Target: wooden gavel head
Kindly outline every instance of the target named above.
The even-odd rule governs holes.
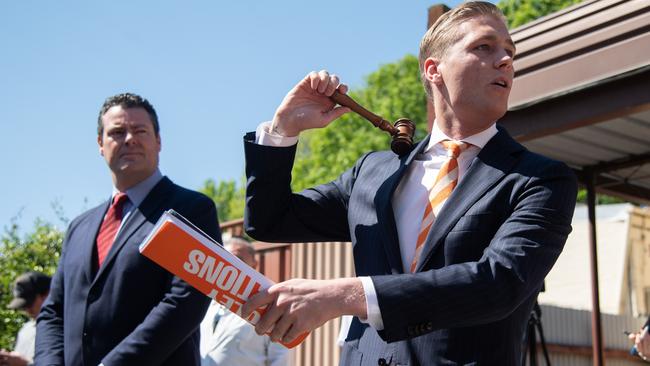
[[[413,141],[415,130],[415,124],[410,120],[405,118],[401,118],[395,121],[394,127],[397,133],[392,134],[391,146],[391,150],[395,153],[400,156],[404,155],[408,153],[412,150],[414,142]]]
[[[337,91],[329,98],[338,104],[349,108],[372,123],[376,127],[389,133],[392,137],[391,146],[391,150],[399,156],[405,155],[412,150],[414,142],[413,141],[415,130],[415,125],[411,120],[404,118],[398,119],[393,126],[387,121],[364,108],[346,94],[342,94]]]

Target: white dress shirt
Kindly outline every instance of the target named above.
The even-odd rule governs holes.
[[[429,188],[433,186],[439,170],[447,157],[447,151],[439,142],[453,139],[442,132],[434,121],[428,144],[422,153],[417,156],[408,168],[392,196],[392,205],[398,234],[401,259],[404,271],[408,272],[415,253],[416,240],[420,230],[421,223],[425,208],[428,203]],[[498,131],[495,123],[486,129],[476,134],[461,140],[472,145],[458,156],[459,175],[459,183],[463,178],[464,174],[480,151]],[[368,319],[362,320],[378,330],[383,330],[383,323],[373,282],[370,277],[359,277],[363,285],[366,299]],[[262,145],[282,147],[290,146],[297,143],[298,137],[284,137],[270,133],[270,122],[266,122],[259,125],[256,132],[256,142]]]
[[[255,331],[254,327],[237,315],[229,311],[224,307],[213,300],[200,326],[201,339],[200,344],[201,366],[217,366],[226,365],[249,366],[285,366],[290,365],[290,351],[281,344],[272,342],[267,335],[260,336]]]
[[[124,192],[127,195],[128,199],[123,205],[122,210],[122,220],[118,232],[127,220],[134,208],[139,206],[144,200],[150,192],[164,177],[158,168],[156,169],[152,175],[135,185],[131,187]],[[113,187],[111,199],[120,192],[117,188]]]

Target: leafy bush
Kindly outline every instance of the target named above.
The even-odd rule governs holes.
[[[22,273],[29,271],[39,271],[49,275],[53,275],[59,260],[64,233],[53,225],[37,219],[33,231],[21,237],[18,225],[12,222],[2,235],[0,241],[0,348],[7,349],[13,349],[16,334],[24,322],[28,320],[27,316],[19,312],[7,308],[7,304],[12,300],[12,285],[15,278]]]

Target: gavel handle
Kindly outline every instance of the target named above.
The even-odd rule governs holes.
[[[329,98],[338,104],[342,106],[350,108],[353,111],[369,121],[376,127],[391,134],[391,135],[395,135],[398,131],[395,127],[381,117],[369,111],[359,104],[346,94],[342,94],[337,91],[335,91],[333,95]]]

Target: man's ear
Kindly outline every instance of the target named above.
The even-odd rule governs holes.
[[[99,151],[101,156],[104,156],[103,151],[103,137],[102,135],[98,135],[97,138],[97,142],[99,147]]]
[[[430,83],[439,85],[443,82],[442,76],[440,72],[439,65],[440,64],[439,60],[431,57],[430,57],[425,60],[424,65],[424,76]]]

